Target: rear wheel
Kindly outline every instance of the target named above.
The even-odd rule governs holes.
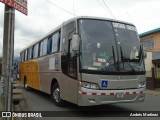
[[[56,83],[52,86],[51,97],[56,105],[60,107],[64,106],[64,102],[60,97],[60,89],[58,83]]]

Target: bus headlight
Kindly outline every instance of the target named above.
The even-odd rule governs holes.
[[[142,82],[138,83],[138,88],[144,88],[146,86],[146,82]]]
[[[81,82],[81,86],[85,88],[92,89],[99,89],[99,88],[98,84],[94,83],[85,82]]]

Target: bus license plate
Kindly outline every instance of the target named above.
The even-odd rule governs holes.
[[[121,93],[117,93],[116,97],[117,95],[117,98],[123,98],[123,95],[125,94]]]

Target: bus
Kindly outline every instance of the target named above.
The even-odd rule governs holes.
[[[80,16],[68,20],[64,22],[42,38],[38,40],[24,49],[20,53],[21,61],[19,67],[20,81],[24,86],[25,89],[31,88],[50,94],[54,102],[58,106],[63,106],[65,101],[73,103],[79,106],[87,106],[107,104],[115,103],[132,102],[143,102],[145,98],[146,82],[146,74],[144,62],[144,51],[143,47],[140,43],[136,28],[133,24],[113,19],[102,18],[96,17]]]

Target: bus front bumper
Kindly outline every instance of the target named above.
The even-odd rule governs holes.
[[[98,105],[107,104],[120,103],[124,102],[122,103],[129,102],[143,102],[145,98],[145,90],[147,89],[143,88],[137,89],[119,90],[98,90],[88,89],[81,87],[78,92],[78,105],[81,106],[87,106]]]

